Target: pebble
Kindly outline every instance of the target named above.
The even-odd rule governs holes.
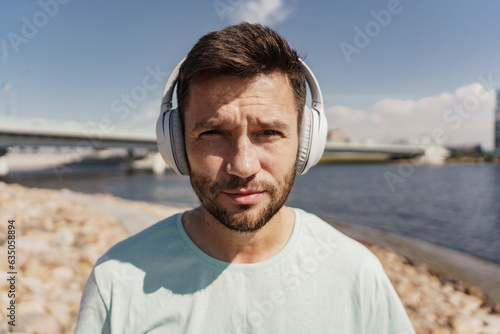
[[[27,319],[23,319],[23,321],[19,322],[19,326],[17,330],[23,332],[41,334],[57,334],[61,333],[62,326],[57,322],[55,317],[49,314],[44,314],[42,315],[38,315],[30,317]]]

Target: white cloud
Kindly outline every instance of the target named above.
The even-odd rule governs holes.
[[[130,111],[130,118],[125,122],[124,126],[128,128],[142,128],[140,129],[148,128],[155,129],[157,119],[160,114],[160,109],[159,102],[155,99],[150,99],[152,100],[142,102],[136,109]]]
[[[372,138],[380,142],[391,142],[399,140],[406,140],[417,142],[430,137],[435,129],[441,129],[446,137],[444,144],[449,145],[476,144],[480,143],[485,149],[493,148],[494,112],[496,97],[494,91],[487,91],[479,82],[459,88],[453,93],[443,93],[437,96],[423,98],[419,100],[406,100],[384,99],[374,104],[370,110],[351,109],[345,106],[336,106],[325,110],[330,129],[343,128],[353,140]]]
[[[238,4],[233,7],[231,11],[228,11],[228,16],[233,23],[238,23],[242,21],[253,23],[259,23],[264,25],[271,26],[281,23],[289,17],[293,13],[294,9],[287,7],[283,0],[243,0],[238,2]]]

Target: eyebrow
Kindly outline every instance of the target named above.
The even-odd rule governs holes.
[[[209,129],[217,129],[222,127],[224,123],[223,121],[215,119],[206,119],[208,120],[203,120],[197,123],[193,127],[192,132],[197,132]],[[272,119],[274,120],[263,121],[259,121],[251,122],[258,125],[259,127],[264,128],[273,129],[283,131],[289,128],[288,124],[284,122],[279,119]]]
[[[207,120],[203,120],[195,124],[192,130],[192,132],[197,132],[202,131],[208,129],[219,128],[222,124],[222,122],[218,120],[214,119],[209,119]]]

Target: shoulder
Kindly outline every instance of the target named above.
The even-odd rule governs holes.
[[[178,233],[177,222],[182,214],[180,213],[160,221],[146,229],[118,243],[111,248],[97,261],[96,266],[110,259],[114,259],[131,260],[139,256],[146,251],[159,248],[163,248],[167,246],[166,240],[171,241],[178,238]]]
[[[314,250],[314,249],[326,251],[330,255],[329,260],[342,267],[344,272],[350,271],[357,274],[361,271],[366,272],[370,272],[373,274],[384,272],[379,260],[369,249],[357,241],[344,234],[322,219],[315,215],[300,209],[293,209],[301,220],[301,230],[300,241],[301,247]]]
[[[140,275],[150,268],[155,267],[159,262],[169,260],[164,257],[165,254],[173,254],[173,256],[185,247],[179,233],[177,224],[183,213],[179,213],[161,221],[142,231],[120,242],[107,251],[96,263],[94,269],[97,283],[107,280],[112,276],[119,276],[124,272],[129,276],[135,274]]]
[[[316,262],[316,271],[333,290],[337,299],[341,294],[358,305],[363,305],[361,309],[365,323],[365,328],[371,328],[373,333],[414,333],[405,310],[380,261],[368,248],[355,240],[345,235],[323,220],[316,216],[301,210],[295,209],[302,219],[301,234],[302,239],[298,252],[312,254]]]

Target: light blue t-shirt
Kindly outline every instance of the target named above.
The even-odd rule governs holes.
[[[294,209],[296,219],[291,238],[279,254],[263,262],[250,264],[233,264],[220,261],[205,254],[190,240],[183,227],[180,214],[175,215],[114,246],[97,263],[84,289],[76,334],[106,333],[259,333],[370,334],[413,334],[414,330],[397,295],[377,258],[362,245],[339,232],[319,218],[299,209]]]

